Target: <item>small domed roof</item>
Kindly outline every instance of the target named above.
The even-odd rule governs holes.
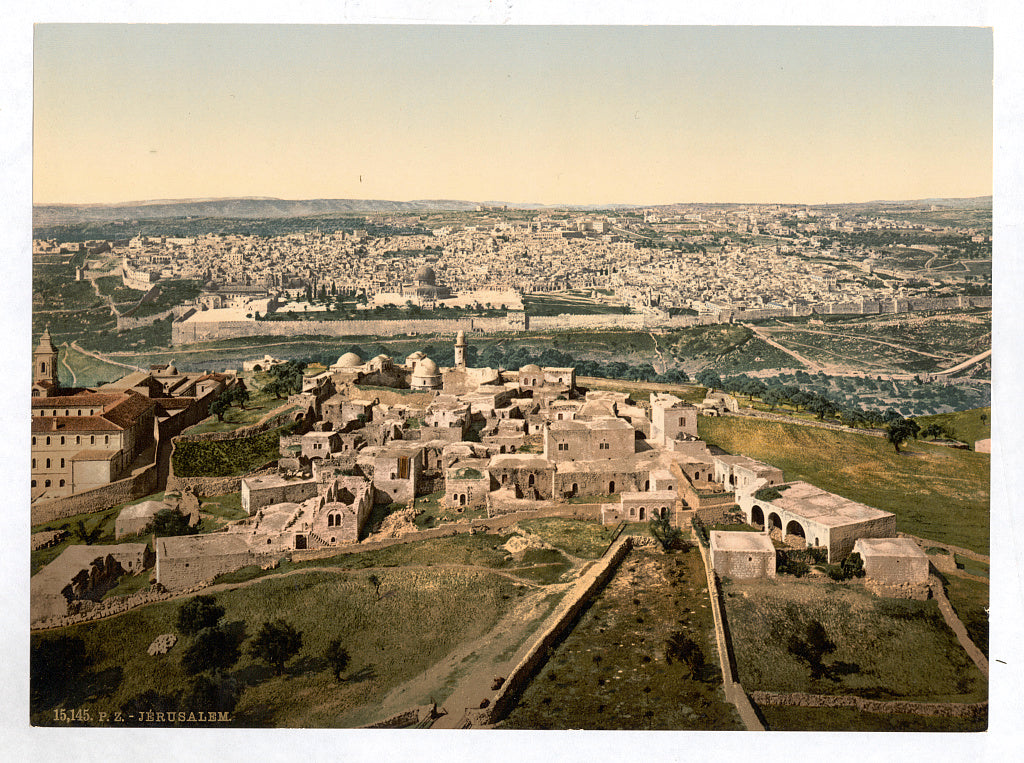
[[[425,357],[417,363],[413,373],[414,376],[421,377],[434,376],[438,375],[438,366],[433,360],[428,357]]]
[[[541,371],[541,368],[535,364],[529,364],[520,368],[520,372],[537,373]]]
[[[418,361],[425,357],[424,353],[417,350],[409,355],[406,359],[406,365],[409,366],[414,365]]]
[[[431,285],[435,285],[436,276],[435,271],[428,266],[424,265],[417,270],[414,278],[416,282]]]
[[[336,365],[340,367],[355,367],[363,364],[363,361],[360,356],[353,352],[347,352],[339,358]]]

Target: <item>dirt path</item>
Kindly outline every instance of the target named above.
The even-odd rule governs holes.
[[[653,332],[647,331],[648,334],[651,338],[654,345],[654,350],[658,357],[658,363],[660,367],[655,367],[655,371],[660,374],[666,372],[668,366],[662,353],[660,350],[658,342]]]
[[[967,368],[991,356],[993,350],[989,349],[950,368],[935,372],[935,375],[951,375]]]
[[[67,342],[61,344],[65,351],[61,358],[61,362],[71,375],[71,386],[77,386],[77,375],[67,361],[67,356],[69,349]]]
[[[756,335],[760,339],[770,345],[791,356],[811,371],[815,372],[824,371],[825,367],[804,357],[795,351],[788,348],[775,341],[771,336],[758,327],[750,324],[742,324]]]
[[[144,370],[141,367],[113,360],[98,353],[84,349],[78,343],[75,339],[71,344],[71,348],[83,354],[105,363],[119,366],[130,369],[134,371]],[[131,353],[124,353],[127,355]]]

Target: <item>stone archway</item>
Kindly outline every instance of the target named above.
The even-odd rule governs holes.
[[[759,529],[763,529],[765,520],[763,509],[759,506],[755,505],[752,509],[751,514],[751,524]]]
[[[776,512],[771,512],[767,519],[769,531],[778,529],[781,534],[782,531],[782,524],[780,516]]]
[[[793,545],[806,546],[807,544],[806,534],[801,524],[795,520],[791,520],[786,526],[785,538]]]

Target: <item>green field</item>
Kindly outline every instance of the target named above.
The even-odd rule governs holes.
[[[991,407],[967,410],[952,413],[915,417],[916,421],[922,429],[932,424],[937,424],[941,426],[955,439],[968,444],[973,449],[975,442],[982,439],[987,439],[991,437]]]
[[[897,699],[926,702],[978,702],[987,699],[987,679],[970,660],[943,619],[934,601],[885,599],[874,596],[861,585],[840,585],[822,580],[786,580],[728,581],[723,585],[728,620],[741,683],[747,691],[799,692],[851,695],[880,700]],[[794,656],[789,646],[791,637],[802,635],[813,620],[821,624],[836,649],[823,659],[827,669],[821,677],[814,678],[808,665]]]
[[[752,457],[782,468],[787,480],[805,480],[826,490],[896,515],[897,529],[922,537],[943,541],[987,554],[989,545],[989,455],[908,442],[897,455],[885,439],[861,433],[839,431],[753,419],[699,417],[700,437],[728,452]]]
[[[512,605],[523,590],[505,578],[477,570],[394,569],[386,571],[379,600],[366,572],[343,573],[324,571],[272,579],[218,594],[216,601],[227,609],[224,621],[232,634],[250,638],[263,622],[284,615],[302,634],[302,649],[280,677],[245,653],[229,673],[244,689],[232,716],[233,724],[245,726],[311,727],[347,727],[376,720],[379,701],[389,690],[421,673],[462,643],[485,634]],[[183,639],[166,656],[150,657],[145,649],[157,635],[175,632],[175,619],[181,600],[146,606],[110,619],[60,629],[61,634],[82,638],[89,663],[84,675],[56,697],[32,705],[33,724],[53,723],[53,707],[64,706],[110,712],[150,690],[166,698],[186,689],[188,681],[179,661],[189,639]],[[335,682],[324,658],[325,647],[331,638],[340,638],[353,658],[342,683]],[[446,698],[444,685],[432,690],[440,703]],[[33,634],[33,646],[53,634]],[[48,676],[35,676],[43,684]]]

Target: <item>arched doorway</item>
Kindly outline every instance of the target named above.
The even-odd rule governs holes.
[[[614,494],[615,492],[615,484],[614,480],[609,482],[608,490],[608,494]]]
[[[578,483],[573,483],[571,487],[571,495],[574,497],[578,495]]]
[[[641,521],[645,520],[645,508],[640,506],[639,511],[639,520]]]
[[[764,525],[764,514],[762,508],[756,505],[752,507],[751,516],[751,524],[759,529],[763,529]]]
[[[793,543],[806,546],[806,535],[804,529],[797,521],[793,520],[788,523],[786,527],[786,534],[787,538],[799,538],[799,541],[794,540]]]

